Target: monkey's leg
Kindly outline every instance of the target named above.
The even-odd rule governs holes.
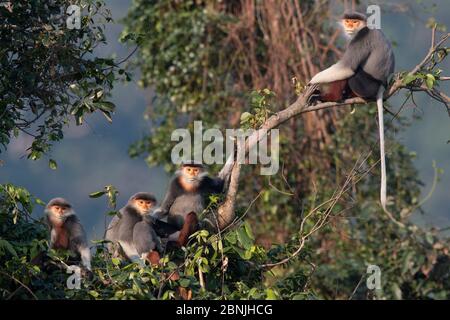
[[[319,86],[309,98],[307,103],[312,104],[317,101],[326,102],[338,102],[344,100],[346,97],[346,91],[350,91],[348,87],[348,82],[345,78],[344,80],[335,81],[335,82],[316,84]]]
[[[160,264],[159,262],[160,260],[160,255],[157,251],[153,250],[145,254],[145,259],[150,262],[150,263],[152,266],[156,266]]]
[[[183,226],[181,230],[180,231],[179,236],[177,241],[177,245],[180,247],[184,246],[187,244],[189,236],[196,232],[198,228],[198,220],[197,216],[195,212],[190,212],[185,218]]]
[[[119,243],[127,258],[131,260],[134,263],[139,263],[142,267],[144,264],[139,255],[134,245],[134,244],[126,242],[127,241],[119,241]]]
[[[83,246],[78,249],[80,254],[83,266],[90,271],[91,271],[91,253],[89,248]]]
[[[181,231],[177,231],[177,232],[170,234],[168,238],[167,237],[168,241],[172,241],[175,242],[179,239]]]
[[[343,100],[344,98],[344,93],[347,86],[347,80],[338,80],[340,81],[330,82],[332,83],[321,84],[320,91],[320,97],[319,99],[323,102],[338,102]]]
[[[383,86],[382,82],[374,78],[362,70],[360,70],[355,73],[355,75],[348,80],[348,84],[349,90],[353,96],[363,98],[367,100],[374,100],[378,98],[380,86]]]
[[[180,287],[177,288],[176,291],[179,297],[179,300],[192,300],[192,290],[188,288],[185,288],[180,286]]]

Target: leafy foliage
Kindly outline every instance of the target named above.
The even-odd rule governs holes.
[[[1,288],[0,295],[2,299],[36,298],[41,299],[69,298],[80,299],[169,299],[177,297],[176,290],[179,286],[193,290],[195,298],[268,298],[279,297],[278,288],[268,288],[260,282],[264,270],[258,270],[258,265],[268,257],[263,248],[254,244],[254,238],[249,225],[245,223],[222,236],[209,234],[205,229],[192,235],[189,246],[180,251],[170,253],[163,257],[161,266],[155,267],[147,266],[143,268],[112,257],[105,249],[102,241],[94,241],[93,275],[89,276],[85,274],[80,289],[68,289],[66,283],[69,276],[65,269],[70,259],[66,252],[47,251],[47,233],[41,221],[30,218],[35,204],[43,204],[40,200],[32,197],[25,189],[9,185],[0,185],[1,208],[0,219],[2,226],[0,237],[0,278]],[[206,286],[202,288],[197,276],[200,271],[204,275]],[[179,279],[173,281],[167,278],[178,269]]]
[[[93,54],[96,47],[107,42],[104,33],[105,23],[111,21],[110,12],[104,6],[103,1],[81,0],[70,2],[81,7],[81,29],[68,29],[66,25],[68,2],[60,0],[50,1],[13,1],[0,5],[1,23],[0,28],[0,144],[6,147],[12,137],[23,133],[33,137],[33,142],[29,150],[28,158],[35,160],[41,158],[43,154],[48,153],[53,143],[63,138],[63,127],[73,120],[80,125],[86,115],[98,111],[104,114],[109,122],[115,108],[114,104],[106,99],[118,76],[117,71],[118,67],[112,59],[95,57]],[[50,161],[49,166],[56,168],[55,161]]]

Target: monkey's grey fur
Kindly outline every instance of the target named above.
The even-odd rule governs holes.
[[[314,76],[310,82],[311,84],[328,83],[340,80],[348,79],[348,84],[351,90],[359,96],[368,99],[376,99],[378,112],[380,145],[381,171],[381,177],[380,200],[383,210],[391,217],[391,215],[386,208],[387,197],[386,196],[386,186],[387,182],[385,158],[384,128],[383,117],[383,95],[388,82],[389,76],[394,72],[395,64],[395,60],[392,48],[390,43],[381,31],[376,29],[369,29],[366,25],[355,34],[351,40],[341,60],[337,63],[325,70]],[[358,19],[366,22],[365,16],[358,13],[346,13],[343,18]]]
[[[212,178],[208,176],[207,172],[203,172],[195,179],[188,179],[178,170],[170,184],[161,206],[154,214],[157,219],[161,219],[167,216],[167,222],[180,230],[183,226],[186,215],[192,212],[199,214],[205,209],[205,200],[210,194],[223,192],[224,180],[220,178]],[[178,179],[185,179],[189,183],[196,186],[196,190],[191,192],[185,191]]]
[[[45,209],[47,223],[50,229],[50,248],[55,249],[61,248],[69,250],[80,255],[83,265],[89,270],[91,270],[91,254],[88,245],[85,231],[79,220],[68,201],[63,198],[55,198],[50,200]],[[60,229],[64,229],[66,231],[68,240],[68,246],[63,248],[56,243],[58,234],[55,227],[52,222],[52,213],[50,208],[55,205],[67,208],[68,210],[62,217],[53,217],[61,220],[61,225]]]
[[[118,244],[127,258],[134,262],[142,262],[141,258],[143,254],[149,253],[150,251],[157,250],[162,251],[160,239],[154,230],[151,220],[144,219],[144,216],[139,213],[132,204],[132,201],[140,199],[156,202],[155,197],[149,193],[140,192],[132,196],[129,200],[126,206],[119,210],[119,214],[113,218],[109,225],[105,235],[105,239]],[[108,245],[109,250],[115,254],[118,252],[114,252],[114,245]]]
[[[314,76],[310,82],[311,84],[320,83],[328,83],[340,80],[349,79],[349,85],[352,90],[360,96],[364,98],[376,98],[380,85],[387,86],[388,77],[393,73],[395,65],[395,60],[391,45],[384,35],[380,30],[363,27],[351,40],[341,60],[336,64]]]

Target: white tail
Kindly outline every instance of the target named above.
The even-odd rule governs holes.
[[[379,128],[380,151],[381,169],[381,178],[380,195],[380,199],[381,205],[384,211],[392,221],[401,227],[405,227],[405,225],[394,218],[392,214],[388,211],[386,207],[387,201],[387,177],[386,173],[385,150],[384,130],[383,101],[383,96],[385,89],[382,85],[380,87],[377,94],[377,100],[376,100],[378,112]]]
[[[387,190],[386,163],[385,160],[385,151],[384,130],[383,101],[384,87],[380,85],[377,95],[377,99],[376,104],[377,102],[379,129],[380,150],[381,168],[381,177],[380,198],[381,204],[384,211],[388,211],[386,209],[387,195],[386,196]]]

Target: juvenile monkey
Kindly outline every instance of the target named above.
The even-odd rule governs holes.
[[[126,206],[119,210],[119,214],[114,217],[110,223],[106,232],[105,239],[114,242],[118,243],[125,256],[133,262],[143,263],[143,260],[148,260],[152,265],[159,264],[160,256],[158,251],[162,251],[160,239],[154,230],[151,220],[146,218],[151,212],[153,207],[156,203],[156,199],[152,194],[145,192],[139,192],[132,196],[129,200]],[[114,247],[110,245],[109,250],[116,254]]]
[[[69,202],[63,198],[53,198],[47,205],[45,209],[46,217],[50,230],[50,249],[64,249],[80,255],[83,266],[87,269],[91,271],[91,254],[88,246],[85,232],[78,218]]]

